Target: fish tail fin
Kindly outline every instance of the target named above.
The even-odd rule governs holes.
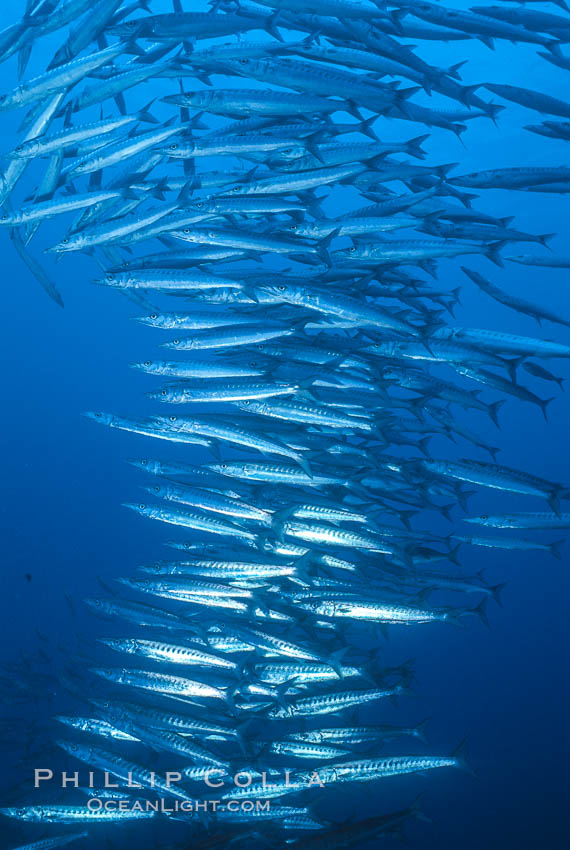
[[[273,36],[277,40],[281,42],[285,42],[283,38],[277,27],[279,23],[280,14],[278,9],[275,13],[268,18],[265,24],[265,28],[269,35]]]
[[[459,543],[455,546],[448,552],[447,557],[451,562],[458,566],[462,566],[459,559],[458,554],[461,544]]]
[[[551,398],[546,399],[539,402],[545,421],[548,422],[547,408],[550,403],[555,399],[555,397],[551,397]]]
[[[557,58],[564,58],[560,47],[561,41],[554,39],[545,45],[545,46],[549,52]],[[553,0],[554,3],[557,0]]]
[[[342,665],[342,660],[347,651],[347,647],[343,647],[343,648],[339,650],[334,652],[329,656],[328,661],[329,664],[339,677],[339,678],[343,678]]]
[[[451,123],[450,128],[454,133],[465,148],[465,145],[461,137],[463,133],[465,133],[467,129],[466,125],[457,123]]]
[[[123,49],[123,53],[143,58],[147,56],[144,50],[137,42],[135,38],[129,38],[125,43]]]
[[[314,476],[311,467],[309,463],[305,458],[300,455],[296,455],[295,458],[296,461],[304,472],[312,479]]]
[[[469,765],[466,758],[466,739],[463,739],[456,748],[452,751],[451,756],[456,762],[456,766],[474,776],[476,775]]]
[[[340,233],[340,228],[336,228],[323,239],[319,240],[315,249],[317,254],[326,264],[330,266],[332,265],[329,253],[329,249],[332,242]]]
[[[404,89],[400,89],[394,90],[394,92],[398,101],[402,101],[406,100],[422,89],[422,85],[408,87]]]
[[[379,141],[379,138],[376,133],[373,129],[373,125],[377,119],[378,116],[375,114],[369,118],[361,122],[359,128],[360,132],[375,141]]]
[[[466,513],[468,509],[468,499],[475,495],[475,491],[470,491],[458,490],[457,495],[458,500],[461,507]]]
[[[430,137],[429,133],[414,138],[410,140],[406,143],[406,152],[411,155],[419,159],[425,159],[426,153],[421,147],[422,143]]]
[[[457,80],[461,80],[461,77],[458,72],[459,70],[468,60],[464,60],[451,66],[446,70],[445,74]]]
[[[149,123],[156,124],[160,123],[158,119],[153,116],[150,112],[150,107],[156,102],[154,97],[143,109],[138,112],[137,115],[138,120],[145,123]]]
[[[525,355],[505,360],[504,362],[510,377],[513,384],[516,384],[517,370],[525,360],[526,355]]]
[[[492,597],[498,605],[502,607],[501,593],[506,586],[506,583],[501,583],[490,587]]]
[[[486,255],[494,264],[500,267],[503,267],[503,261],[500,252],[507,242],[503,240],[491,243],[487,248]]]
[[[424,821],[428,823],[433,823],[432,819],[424,813],[420,806],[420,802],[424,795],[423,793],[420,793],[410,805],[409,808],[409,814],[419,820]]]
[[[558,516],[560,515],[560,491],[556,490],[551,493],[548,498],[548,503],[554,513]]]
[[[428,717],[416,725],[413,729],[412,736],[427,744],[428,740],[426,734],[425,734],[427,726],[431,719]]]
[[[561,560],[561,554],[560,550],[562,546],[566,541],[565,539],[560,539],[562,540],[555,541],[547,545],[550,551],[553,556],[559,560]]]
[[[481,86],[481,84],[473,84],[469,85],[463,86],[462,85],[461,90],[460,98],[463,104],[469,108],[471,104],[471,97]]]
[[[447,174],[460,163],[447,163],[436,167],[435,171],[438,176],[443,179],[447,177]]]
[[[461,305],[462,301],[461,300],[461,294],[462,288],[463,287],[459,286],[452,290],[451,294],[453,297],[453,304],[457,304]]]
[[[549,247],[548,242],[557,235],[554,233],[548,233],[546,234],[542,234],[538,235],[538,240],[543,246],[548,247]]]
[[[304,146],[308,152],[318,160],[322,165],[326,164],[318,147],[318,143],[323,141],[324,133],[320,130],[307,137],[304,141]]]
[[[497,127],[497,116],[506,108],[502,105],[493,103],[488,103],[485,108],[485,112],[495,125]]]
[[[503,399],[489,405],[489,414],[492,420],[499,430],[501,426],[500,426],[498,418],[498,411],[506,401]],[[553,400],[549,399],[548,401]]]
[[[487,628],[490,628],[490,624],[488,618],[486,608],[487,603],[487,599],[483,599],[479,604],[472,609],[470,609],[470,613],[476,614]]]

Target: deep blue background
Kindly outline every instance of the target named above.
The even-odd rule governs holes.
[[[121,508],[121,502],[136,499],[141,478],[123,459],[137,454],[195,459],[195,453],[158,449],[142,437],[101,429],[79,415],[86,409],[101,409],[134,416],[148,412],[142,392],[149,389],[149,379],[128,369],[128,362],[156,355],[161,334],[130,320],[137,308],[120,295],[90,284],[98,269],[88,257],[65,257],[59,265],[45,261],[67,304],[63,311],[49,301],[16,254],[7,233],[0,233],[2,292],[2,505],[0,513],[3,569],[0,621],[2,657],[9,663],[37,646],[36,628],[65,645],[73,643],[73,634],[98,635],[103,627],[80,606],[81,597],[100,593],[97,574],[109,582],[147,560],[165,555],[157,528]],[[400,711],[379,707],[376,719],[413,722],[429,716],[430,753],[447,752],[467,735],[470,763],[477,776],[448,772],[391,780],[345,798],[347,818],[366,796],[371,808],[399,806],[424,790],[422,806],[434,822],[411,830],[411,847],[463,848],[561,848],[567,846],[569,737],[568,732],[568,547],[561,562],[542,552],[523,554],[461,547],[466,571],[484,568],[491,583],[508,581],[502,609],[490,605],[491,631],[474,622],[465,630],[439,625],[392,631],[387,650],[397,658],[417,656],[416,696],[405,701]],[[459,162],[456,173],[499,166],[570,163],[566,143],[538,137],[521,129],[524,124],[539,122],[536,114],[510,104],[496,127],[482,118],[469,123],[463,147],[454,136],[435,129],[426,145],[432,162]],[[509,399],[501,416],[502,432],[475,411],[470,424],[500,448],[500,462],[569,484],[568,424],[570,420],[568,396],[563,394],[551,406],[548,426],[537,408]],[[568,91],[568,74],[540,59],[533,47],[498,42],[495,53],[475,41],[447,45],[424,43],[417,53],[443,67],[470,57],[462,72],[465,83],[489,80],[533,87],[563,97]],[[570,255],[568,196],[485,191],[476,205],[498,216],[517,214],[515,226],[537,232],[558,232],[552,249]],[[455,323],[552,338],[570,344],[570,330],[557,326],[539,327],[479,293],[453,263],[441,263],[440,281],[447,286],[463,285],[463,300]],[[494,282],[570,316],[569,271],[530,269],[507,263],[502,271],[484,261],[474,264]],[[474,513],[511,508],[544,510],[541,503],[482,493],[470,503]],[[30,70],[40,70],[62,39],[61,34],[35,47]],[[62,238],[63,222],[43,224],[33,252]],[[19,114],[2,116],[2,149],[14,147]],[[392,122],[384,131],[385,138],[409,138],[424,131],[405,122]],[[434,439],[432,452],[461,457],[473,452],[465,442],[457,448]],[[0,16],[2,26],[17,19],[22,3],[5,0]],[[14,60],[2,66],[2,91],[15,83]],[[555,386],[524,377],[534,391],[547,398]],[[544,362],[559,375],[570,375],[566,361]],[[63,592],[77,600],[79,618],[74,621]],[[129,106],[151,99],[136,91],[126,94]],[[32,168],[23,185],[29,192],[38,173]],[[512,253],[533,252],[533,246],[514,246]],[[6,760],[8,771],[18,755],[11,753]],[[125,831],[119,846],[131,846]],[[16,843],[5,833],[6,847]],[[343,213],[332,204],[328,212]]]

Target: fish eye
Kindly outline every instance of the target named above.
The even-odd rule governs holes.
[[[177,421],[177,417],[174,415],[173,415],[169,417],[169,419],[172,423],[173,422]]]
[[[488,515],[482,515],[481,518],[483,520],[488,520]]]
[[[144,503],[140,503],[138,507],[140,508],[138,509],[143,509],[145,508],[145,504]]]
[[[145,361],[144,364],[147,368],[148,367],[151,365],[151,361]]]
[[[222,463],[221,466],[222,469],[226,469],[227,467],[227,463]]]
[[[191,232],[189,228],[187,228],[183,230],[183,233],[187,234],[191,234],[189,233]]]
[[[15,149],[16,152],[19,152],[23,150],[23,145],[18,145]]]
[[[293,231],[296,231],[298,229],[298,225],[294,224],[295,225],[291,225],[289,229]]]
[[[112,275],[108,275],[107,274],[106,279],[108,282],[112,282],[114,280],[114,276]]]
[[[153,487],[153,491],[157,493],[160,491],[160,487],[158,485]]]
[[[165,389],[164,388],[161,392],[162,397],[167,395],[167,390]]]
[[[151,319],[156,320],[158,318],[158,314],[151,314],[150,317]]]
[[[199,201],[195,203],[195,205],[197,208],[201,208],[203,206],[203,202]]]
[[[147,464],[147,460],[145,459],[144,459],[140,461],[141,465],[145,465]]]
[[[172,143],[173,144],[169,145],[169,148],[167,149],[171,150],[175,150],[180,146],[176,143]]]
[[[178,345],[180,344],[180,340],[179,339],[175,339],[174,341],[173,339],[173,343],[174,345]]]
[[[351,246],[349,249],[350,252],[352,253],[356,251],[356,247],[355,246]]]
[[[248,406],[250,404],[250,400],[244,400],[243,403],[244,406]]]
[[[239,58],[239,63],[243,65],[245,65],[249,63],[249,60],[246,58],[241,58],[240,60]]]
[[[64,239],[63,239],[61,244],[66,244],[70,241],[68,240],[70,239],[66,238]]]
[[[15,811],[18,817],[23,817],[25,814],[25,809],[22,808]]]
[[[98,412],[93,415],[97,418],[101,418],[102,414]]]

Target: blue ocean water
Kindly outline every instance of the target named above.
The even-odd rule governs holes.
[[[96,428],[80,413],[96,408],[134,417],[148,415],[148,379],[127,365],[157,351],[154,335],[132,319],[138,309],[125,298],[90,283],[99,270],[88,256],[45,262],[65,301],[64,311],[48,300],[16,253],[7,233],[2,233],[2,393],[3,495],[1,511],[4,568],[0,618],[2,662],[8,666],[41,646],[48,655],[60,645],[59,665],[75,651],[77,633],[88,646],[101,631],[101,623],[87,613],[80,599],[101,593],[97,577],[109,584],[142,563],[164,557],[163,538],[154,526],[120,507],[122,502],[137,500],[142,479],[124,458],[152,453],[143,437]],[[416,658],[415,693],[395,708],[383,705],[368,714],[377,721],[413,723],[428,717],[429,752],[448,752],[466,737],[468,762],[475,775],[454,772],[399,778],[342,794],[337,807],[347,819],[401,807],[421,793],[421,807],[433,822],[409,826],[409,848],[553,848],[567,847],[570,824],[567,805],[570,740],[568,733],[568,545],[560,562],[546,553],[461,548],[461,561],[467,574],[482,569],[491,584],[506,582],[502,607],[489,605],[490,630],[477,621],[462,630],[442,623],[390,632],[384,651],[390,659]],[[484,119],[473,120],[461,143],[454,135],[433,127],[426,145],[431,161],[459,163],[455,173],[510,166],[568,164],[567,142],[546,139],[523,130],[537,115],[509,103],[495,126]],[[557,394],[546,423],[539,408],[509,399],[501,412],[501,431],[478,412],[460,417],[500,450],[500,463],[565,483],[570,482],[568,394]],[[475,40],[467,42],[422,43],[417,51],[426,60],[445,67],[467,58],[462,74],[464,84],[488,81],[528,86],[564,98],[568,96],[568,74],[541,60],[533,46],[498,42],[494,52]],[[557,235],[550,245],[556,253],[570,254],[569,196],[485,190],[478,205],[495,216],[515,215],[518,229]],[[457,263],[442,261],[438,278],[443,288],[463,287],[454,323],[570,342],[570,331],[560,326],[543,326],[492,301],[459,275]],[[484,260],[468,263],[508,291],[540,302],[570,318],[569,270],[529,268],[509,263],[499,270]],[[470,514],[544,508],[541,502],[480,490],[470,503]],[[6,702],[8,718],[29,712],[29,723],[44,725],[68,697],[56,691],[31,704]],[[6,791],[29,778],[30,758],[18,740],[3,757],[2,786]],[[44,834],[1,823],[0,846],[6,848]],[[54,36],[34,47],[29,72],[42,70],[57,44]],[[19,114],[9,112],[2,117],[2,151],[16,144]],[[35,251],[61,238],[61,222],[43,223]],[[118,848],[139,848],[140,833],[107,830]],[[0,14],[2,28],[20,17],[22,2],[4,0]],[[445,444],[446,458],[485,457],[465,445]],[[385,139],[414,136],[413,125],[394,122],[386,127]],[[17,82],[14,59],[2,66],[2,92]],[[529,375],[526,383],[543,398],[552,389]],[[146,101],[173,88],[151,80]],[[341,215],[349,197],[329,201],[327,213]],[[556,374],[569,379],[567,361],[550,361]],[[189,462],[202,462],[207,455],[191,448],[184,455]],[[29,193],[40,171],[32,168],[25,181]],[[159,456],[180,458],[180,450],[165,446]],[[167,1],[153,7],[170,11]],[[160,847],[157,825],[151,828]]]

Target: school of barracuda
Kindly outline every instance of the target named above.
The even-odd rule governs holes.
[[[127,295],[149,332],[148,349],[132,367],[149,375],[147,418],[120,411],[86,413],[93,421],[151,439],[133,442],[132,464],[145,474],[126,507],[175,534],[163,561],[136,566],[86,607],[115,626],[99,638],[106,661],[69,657],[64,683],[77,712],[56,713],[48,732],[67,769],[106,772],[121,790],[80,789],[62,802],[20,797],[1,814],[26,822],[27,850],[101,841],[100,825],[160,818],[160,847],[195,847],[350,847],[377,841],[421,814],[417,806],[341,824],[322,819],[316,802],[339,787],[465,765],[461,752],[435,752],[424,739],[424,729],[382,724],[382,706],[410,693],[412,665],[387,666],[382,651],[384,632],[436,622],[472,626],[504,587],[458,569],[461,546],[559,552],[560,541],[534,540],[524,532],[570,528],[570,489],[497,460],[499,449],[476,433],[487,416],[499,427],[501,405],[529,403],[546,413],[551,399],[526,385],[525,373],[545,386],[563,381],[541,362],[570,356],[570,344],[457,325],[453,317],[462,283],[535,320],[570,325],[570,318],[510,293],[494,282],[505,260],[532,266],[569,268],[570,258],[547,251],[548,234],[529,234],[485,212],[485,189],[569,193],[570,168],[545,154],[545,166],[518,164],[469,174],[429,153],[430,133],[450,131],[468,144],[471,119],[497,122],[510,101],[542,116],[527,129],[549,138],[570,140],[570,103],[514,85],[463,84],[468,67],[437,67],[421,59],[423,41],[479,40],[491,48],[502,41],[524,45],[561,69],[570,70],[568,6],[559,0],[559,15],[507,3],[461,10],[417,0],[216,0],[207,13],[148,0],[28,0],[22,20],[0,32],[1,58],[17,55],[20,84],[0,97],[0,111],[21,110],[20,143],[4,156],[0,181],[1,219],[19,254],[53,300],[64,303],[32,241],[45,219],[73,213],[47,254],[86,253],[100,266],[96,283]],[[529,512],[469,517],[467,502],[474,486],[532,497]],[[90,808],[88,796],[184,803],[216,799],[216,811]],[[38,696],[50,678],[29,664],[2,676],[2,692]],[[26,67],[37,42],[60,31],[62,43],[45,72],[30,77]],[[27,201],[19,183],[32,162],[44,172]],[[446,460],[446,440],[474,449],[478,459]],[[456,259],[456,288],[438,283],[438,263]],[[352,198],[345,214],[333,218],[326,209],[333,197]],[[446,532],[425,531],[434,517],[459,521]],[[178,461],[161,458],[161,440],[177,444]],[[408,742],[405,755],[390,756],[386,745],[398,738]],[[270,799],[269,809],[252,810],[229,803]],[[127,824],[114,838],[117,847],[131,846]],[[363,722],[359,711],[371,704],[378,722]],[[253,778],[246,788],[229,781],[241,771]],[[166,782],[162,767],[180,772],[179,781]],[[440,604],[441,592],[452,593],[455,604]],[[400,141],[382,141],[389,126]],[[180,844],[171,828],[187,830]]]

